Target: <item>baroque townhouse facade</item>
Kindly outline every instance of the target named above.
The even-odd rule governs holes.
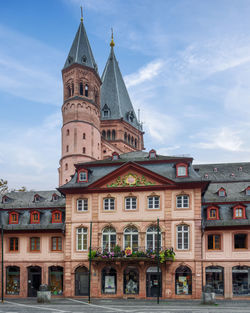
[[[40,284],[48,284],[53,296],[84,297],[89,294],[89,256],[92,264],[90,273],[91,281],[91,297],[148,298],[156,297],[159,288],[162,299],[173,298],[197,299],[201,297],[202,287],[208,284],[220,298],[246,299],[250,294],[250,163],[193,165],[192,157],[159,156],[155,150],[144,152],[143,132],[141,124],[136,116],[115,55],[113,34],[110,45],[110,53],[103,73],[100,77],[82,19],[62,71],[63,89],[62,120],[62,147],[59,171],[59,189],[47,191],[10,192],[0,198],[1,223],[4,233],[3,251],[4,263],[4,296],[9,297],[35,297]],[[156,255],[158,242],[160,250],[160,265],[158,274]],[[90,242],[92,247],[89,255]]]

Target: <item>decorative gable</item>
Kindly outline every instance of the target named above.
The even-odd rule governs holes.
[[[109,188],[114,187],[121,187],[132,186],[130,187],[137,186],[152,186],[156,185],[156,182],[153,181],[148,179],[143,175],[138,174],[131,172],[128,173],[128,174],[120,176],[118,176],[118,178],[109,184],[107,184],[108,189]]]

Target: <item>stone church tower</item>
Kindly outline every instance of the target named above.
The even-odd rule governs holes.
[[[62,110],[63,124],[61,132],[62,144],[62,150],[59,171],[59,184],[60,186],[68,182],[75,171],[74,164],[88,162],[110,157],[114,151],[119,154],[144,149],[142,127],[138,121],[131,102],[114,53],[114,45],[113,36],[110,44],[111,48],[110,54],[102,76],[102,80],[100,79],[97,67],[88,39],[83,22],[82,17],[80,24],[62,71],[63,87],[63,101]]]

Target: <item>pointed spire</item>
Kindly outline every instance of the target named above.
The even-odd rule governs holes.
[[[119,67],[118,63],[115,56],[114,51],[113,31],[112,30],[111,41],[110,45],[111,49],[110,54],[105,67],[104,71],[102,75],[101,97],[101,119],[104,120],[108,119],[109,120],[123,119],[137,129],[141,130],[141,126],[138,121],[135,113],[125,84],[121,73]],[[108,116],[104,115],[104,110],[109,112]]]
[[[83,18],[82,7],[81,8],[81,21],[76,34],[69,53],[64,66],[64,69],[72,65],[73,64],[79,64],[95,69],[98,75],[98,72],[97,66],[91,49],[91,48],[87,35],[83,22]]]
[[[113,28],[111,28],[111,39],[110,46],[112,49],[115,45],[113,38]]]

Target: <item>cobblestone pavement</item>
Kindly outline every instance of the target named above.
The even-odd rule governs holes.
[[[238,313],[250,313],[250,301],[218,301],[217,304],[212,306],[202,305],[199,300],[180,301],[172,300],[163,300],[158,304],[152,300],[130,300],[108,299],[110,300],[102,299],[92,299],[90,305],[86,299],[74,299],[65,298],[61,299],[52,299],[51,304],[38,304],[35,299],[6,299],[2,305],[0,302],[0,313],[19,313],[17,312],[28,313],[34,312],[41,313],[86,313],[110,313],[114,312],[135,313],[191,313],[223,313],[227,312]]]

